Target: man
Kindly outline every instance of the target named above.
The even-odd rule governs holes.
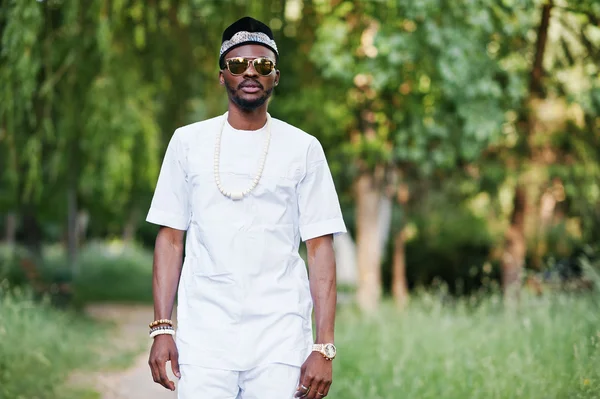
[[[153,341],[149,362],[154,381],[174,391],[176,385],[167,378],[165,362],[170,361],[173,372],[179,379],[177,396],[181,399],[285,399],[296,397],[319,399],[327,396],[332,377],[332,360],[335,356],[334,333],[336,294],[333,235],[346,231],[333,181],[322,147],[316,138],[267,114],[268,100],[280,77],[277,65],[279,55],[270,27],[246,16],[223,31],[219,78],[229,97],[228,111],[223,115],[177,129],[168,145],[147,220],[161,226],[156,241],[153,270],[154,320],[151,324]],[[176,340],[170,319],[176,292],[178,299]],[[309,271],[298,253],[300,239],[306,242]],[[313,343],[312,311],[314,305],[316,337]],[[182,265],[184,234],[187,230],[185,258]]]

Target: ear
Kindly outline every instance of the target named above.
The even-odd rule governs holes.
[[[279,83],[280,75],[280,71],[278,70],[276,70],[276,75],[274,83],[274,84],[276,87]]]
[[[219,79],[220,85],[224,85],[225,84],[223,72],[221,69],[219,72]]]

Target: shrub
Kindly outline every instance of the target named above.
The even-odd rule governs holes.
[[[152,302],[152,252],[137,246],[123,244],[119,242],[110,243],[94,242],[82,249],[78,257],[78,269],[72,280],[74,299],[76,304],[111,301],[118,302]],[[47,251],[46,271],[56,279],[59,276],[70,276],[65,254],[60,248],[54,248]]]

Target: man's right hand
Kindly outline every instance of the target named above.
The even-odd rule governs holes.
[[[171,391],[175,391],[175,384],[173,381],[169,380],[166,371],[166,362],[170,360],[173,373],[177,378],[181,377],[179,369],[178,356],[178,352],[173,337],[167,334],[163,334],[155,337],[150,353],[149,362],[154,382],[158,383]]]

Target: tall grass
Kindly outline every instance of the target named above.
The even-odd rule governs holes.
[[[588,399],[600,397],[600,298],[594,293],[573,295],[550,293],[541,297],[524,297],[519,307],[509,311],[502,306],[500,296],[492,295],[474,302],[469,298],[453,300],[429,293],[419,293],[413,297],[407,310],[400,312],[386,301],[376,313],[362,314],[349,305],[340,307],[336,324],[337,358],[334,362],[334,381],[329,397],[348,399],[491,399],[516,398],[539,399]],[[97,346],[101,331],[94,322],[29,301],[27,297],[2,294],[0,298],[0,398],[55,398],[39,392],[51,392],[68,370],[91,363],[91,346]],[[73,282],[79,301],[151,301],[152,253],[130,247],[94,244],[84,249],[80,256],[80,271]],[[50,271],[56,272],[64,269],[64,255],[58,250],[49,249],[46,254]],[[586,265],[597,287],[600,277],[591,265]]]
[[[31,295],[18,289],[8,292],[5,285],[0,285],[0,398],[13,399],[64,399],[72,396],[61,388],[69,372],[74,369],[94,364],[96,350],[103,342],[108,326],[87,319],[79,314],[58,310],[47,304],[31,300]]]
[[[355,398],[386,399],[416,398],[421,399],[478,399],[513,398],[544,399],[597,398],[600,394],[600,317],[598,305],[594,297],[557,296],[527,299],[517,311],[503,311],[498,297],[491,297],[476,306],[470,306],[466,300],[447,306],[431,295],[422,295],[411,303],[410,308],[401,314],[388,302],[376,313],[365,316],[350,308],[340,310],[336,328],[336,340],[339,354],[334,364],[334,381],[329,397],[349,399]]]

